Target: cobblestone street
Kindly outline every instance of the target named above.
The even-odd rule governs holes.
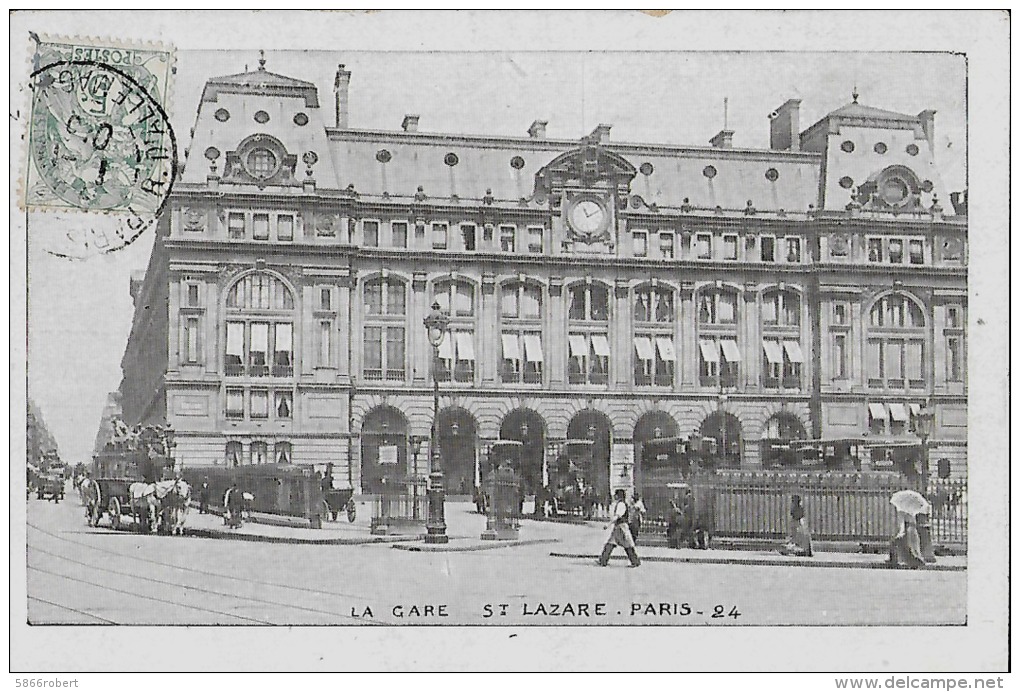
[[[422,543],[370,543],[367,510],[353,526],[341,521],[322,530],[246,525],[250,539],[260,532],[291,540],[303,533],[323,539],[347,539],[347,544],[309,544],[189,537],[152,536],[85,526],[77,496],[60,503],[28,501],[28,614],[32,624],[379,624],[566,625],[963,624],[967,619],[965,558],[940,558],[940,571],[898,571],[866,568],[879,556],[816,554],[818,563],[841,561],[849,566],[814,568],[778,564],[776,553],[719,550],[701,551],[643,547],[644,565],[631,570],[619,559],[603,570],[590,556],[600,551],[603,534],[600,526],[524,521],[519,545],[491,548],[477,539],[486,521],[466,504],[448,504],[449,549],[439,552],[415,551]],[[223,530],[219,517],[191,513],[188,527]]]

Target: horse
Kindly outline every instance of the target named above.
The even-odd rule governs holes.
[[[136,482],[129,485],[132,515],[136,526],[143,532],[155,533],[159,526],[159,507],[160,503],[156,495],[156,484]]]
[[[156,484],[156,495],[161,503],[161,522],[163,529],[168,529],[171,535],[183,535],[185,520],[190,507],[191,487],[182,479],[163,481]]]
[[[102,499],[99,483],[84,475],[79,483],[78,490],[81,502],[85,510],[85,514],[87,525],[92,526],[97,526],[102,515]]]

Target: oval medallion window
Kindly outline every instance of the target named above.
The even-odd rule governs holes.
[[[707,165],[703,170],[703,175],[709,179],[713,179],[717,174],[717,169],[711,165]]]
[[[929,180],[924,180],[921,185],[921,189],[926,193],[931,193],[934,187],[933,182]]]
[[[458,164],[459,160],[458,156],[454,153],[450,152],[445,155],[444,159],[444,163],[448,166],[454,166]]]
[[[220,157],[221,153],[219,149],[215,147],[209,147],[204,151],[205,158],[210,161],[214,161]]]
[[[779,174],[778,170],[774,168],[769,168],[765,173],[766,179],[771,182],[778,180]]]
[[[647,176],[651,175],[654,171],[654,168],[652,164],[647,162],[641,164],[640,169],[640,173]]]
[[[308,117],[305,113],[302,112],[295,114],[293,119],[294,123],[299,126],[305,126],[309,121]]]
[[[849,140],[842,141],[841,147],[842,151],[847,153],[851,153],[855,150],[855,146],[853,142]]]
[[[222,107],[215,112],[214,116],[218,121],[222,122],[226,122],[230,117],[230,112]]]
[[[881,155],[887,153],[887,146],[884,142],[879,142],[874,145],[874,150],[876,153]]]
[[[882,181],[880,192],[881,197],[889,206],[897,206],[901,204],[906,200],[910,193],[909,185],[902,178],[896,177],[889,177]]]
[[[268,122],[270,118],[269,114],[266,111],[260,110],[254,114],[254,120],[260,124],[264,124]]]
[[[510,161],[510,166],[517,170],[521,170],[525,165],[525,160],[520,156],[513,156]]]
[[[912,156],[916,156],[919,152],[919,147],[915,144],[909,144],[906,148],[906,153]]]
[[[852,178],[848,176],[843,176],[839,181],[840,186],[845,189],[849,189],[853,186],[854,182]]]
[[[377,161],[382,163],[386,163],[390,161],[392,157],[391,152],[385,149],[382,149],[377,152],[376,157]]]

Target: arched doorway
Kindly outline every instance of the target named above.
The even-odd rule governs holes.
[[[742,427],[739,420],[733,413],[717,411],[710,414],[702,421],[699,431],[702,447],[702,459],[705,464],[720,467],[736,468],[740,466],[742,445]]]
[[[802,453],[790,445],[790,441],[807,439],[807,433],[805,427],[794,414],[786,412],[778,412],[767,420],[763,429],[761,440],[761,459],[763,467],[770,468],[795,467],[801,465],[802,459]]]
[[[670,466],[672,462],[665,453],[669,445],[657,444],[657,440],[675,440],[679,435],[679,429],[674,419],[663,411],[651,411],[646,413],[636,423],[634,433],[634,483],[639,492],[646,493],[645,485],[652,482],[651,471],[655,469]]]
[[[439,411],[437,429],[439,449],[442,456],[442,466],[444,477],[444,488],[447,495],[471,495],[474,489],[477,436],[475,421],[471,414],[463,408],[446,408]]]
[[[407,421],[398,409],[388,406],[381,406],[374,409],[367,414],[362,426],[361,437],[362,471],[362,488],[364,493],[378,493],[399,487],[407,480],[408,468]]]
[[[510,412],[503,420],[500,430],[500,439],[520,441],[523,445],[521,456],[521,475],[525,494],[535,494],[543,485],[543,465],[545,450],[545,421],[538,413],[530,409],[521,408]]]
[[[587,480],[594,487],[600,498],[608,500],[610,491],[609,482],[610,460],[612,437],[612,426],[608,417],[602,412],[590,409],[579,411],[570,421],[567,430],[567,441],[578,440],[593,440],[591,475]]]

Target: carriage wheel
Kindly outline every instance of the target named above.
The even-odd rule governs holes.
[[[114,497],[110,499],[108,510],[110,515],[111,527],[116,530],[120,528],[121,524],[121,506],[118,498]]]
[[[346,508],[347,517],[350,523],[355,522],[357,513],[356,504],[352,497],[348,502]]]
[[[99,504],[98,500],[92,504],[90,509],[89,524],[93,527],[98,527],[102,514]]]

